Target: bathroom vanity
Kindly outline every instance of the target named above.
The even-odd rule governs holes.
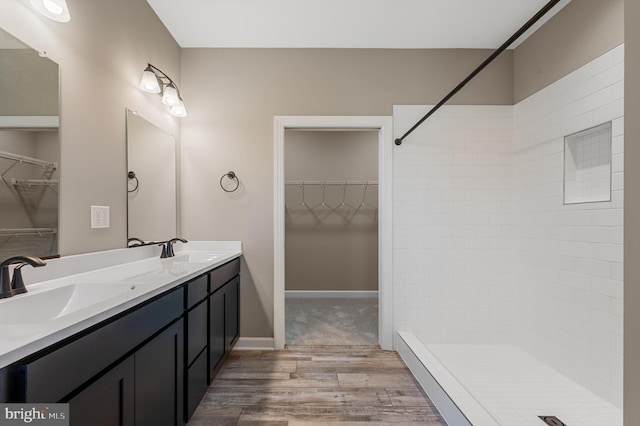
[[[156,257],[157,246],[104,252],[114,265],[72,274],[64,275],[64,267],[50,262],[49,279],[29,286],[30,280],[45,272],[32,270],[34,277],[25,276],[29,293],[0,302],[0,311],[10,312],[15,304],[22,313],[14,320],[0,312],[3,322],[0,326],[0,402],[70,403],[71,425],[123,424],[128,425],[182,425],[191,417],[223,361],[237,341],[239,333],[240,271],[240,244],[195,242],[182,245],[173,258],[161,259]],[[59,259],[68,262],[76,258],[90,264],[105,266],[98,253]],[[143,258],[123,263],[128,254]],[[30,302],[34,314],[27,310]],[[59,303],[63,310],[55,308]]]

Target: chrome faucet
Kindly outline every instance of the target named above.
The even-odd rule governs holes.
[[[184,239],[176,237],[166,242],[166,257],[174,257],[175,255],[173,247],[173,244],[178,241],[182,242],[183,243],[187,243],[188,241]]]
[[[44,261],[38,257],[32,256],[16,256],[7,259],[0,263],[0,298],[6,298],[18,294],[27,292],[21,272],[21,268],[28,264],[34,267],[41,267],[47,265]],[[9,265],[17,264],[13,272],[13,277],[10,281]]]

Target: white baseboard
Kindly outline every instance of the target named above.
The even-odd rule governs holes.
[[[239,337],[238,341],[234,347],[234,350],[274,350],[274,339],[270,337]]]
[[[378,298],[378,291],[305,291],[292,290],[288,291],[285,291],[285,298]]]

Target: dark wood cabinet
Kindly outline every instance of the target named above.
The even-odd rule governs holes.
[[[187,297],[186,313],[187,329],[186,385],[185,406],[185,422],[192,416],[217,371],[239,337],[239,307],[240,259],[235,259],[216,268],[205,275],[208,280],[209,295],[206,299],[202,302],[202,277],[187,283],[187,295],[193,294],[197,290],[197,297]]]
[[[143,426],[174,426],[183,424],[182,419],[183,394],[182,387],[183,367],[182,363],[183,345],[183,328],[182,321],[178,321],[156,336],[130,356],[68,400],[70,407],[70,425],[75,426],[93,425],[108,426],[132,425]]]
[[[75,425],[114,426],[131,426],[135,425],[134,416],[134,357],[130,356],[68,401],[70,405],[70,424]]]
[[[209,359],[210,381],[211,382],[225,357],[231,350],[239,338],[240,314],[240,259],[235,259],[213,270],[210,275],[209,320]]]
[[[213,372],[218,369],[226,353],[226,348],[225,329],[226,325],[225,316],[225,302],[226,298],[224,289],[219,289],[210,296],[209,301],[209,307],[210,311],[209,318],[209,368],[212,371],[210,377],[213,378]]]
[[[226,335],[225,340],[225,345],[228,351],[230,351],[237,341],[239,337],[239,323],[240,319],[239,316],[240,312],[239,307],[239,287],[240,279],[238,275],[234,279],[225,285],[225,319],[226,323],[225,330]]]
[[[208,332],[209,326],[207,297],[208,295],[208,286],[205,286],[201,295],[203,298],[194,306],[186,305],[191,308],[186,311],[187,331],[186,337],[187,345],[185,364],[186,370],[186,381],[185,410],[184,417],[186,422],[193,414],[202,398],[206,392],[208,385],[208,369],[207,364],[208,350]],[[193,283],[198,284],[201,282],[208,283],[208,275],[206,275],[187,284],[189,294]]]
[[[173,426],[182,424],[183,402],[183,327],[182,320],[180,320],[147,343],[135,353],[135,426]]]

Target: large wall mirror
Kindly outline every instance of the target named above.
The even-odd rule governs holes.
[[[139,244],[139,239],[145,242],[156,241],[165,241],[177,236],[177,228],[176,161],[176,146],[174,137],[143,118],[133,111],[127,110],[126,114],[127,132],[128,201],[128,230],[129,246]]]
[[[13,255],[34,255],[42,257],[49,257],[58,255],[59,167],[59,68],[57,64],[0,28],[0,260]]]

